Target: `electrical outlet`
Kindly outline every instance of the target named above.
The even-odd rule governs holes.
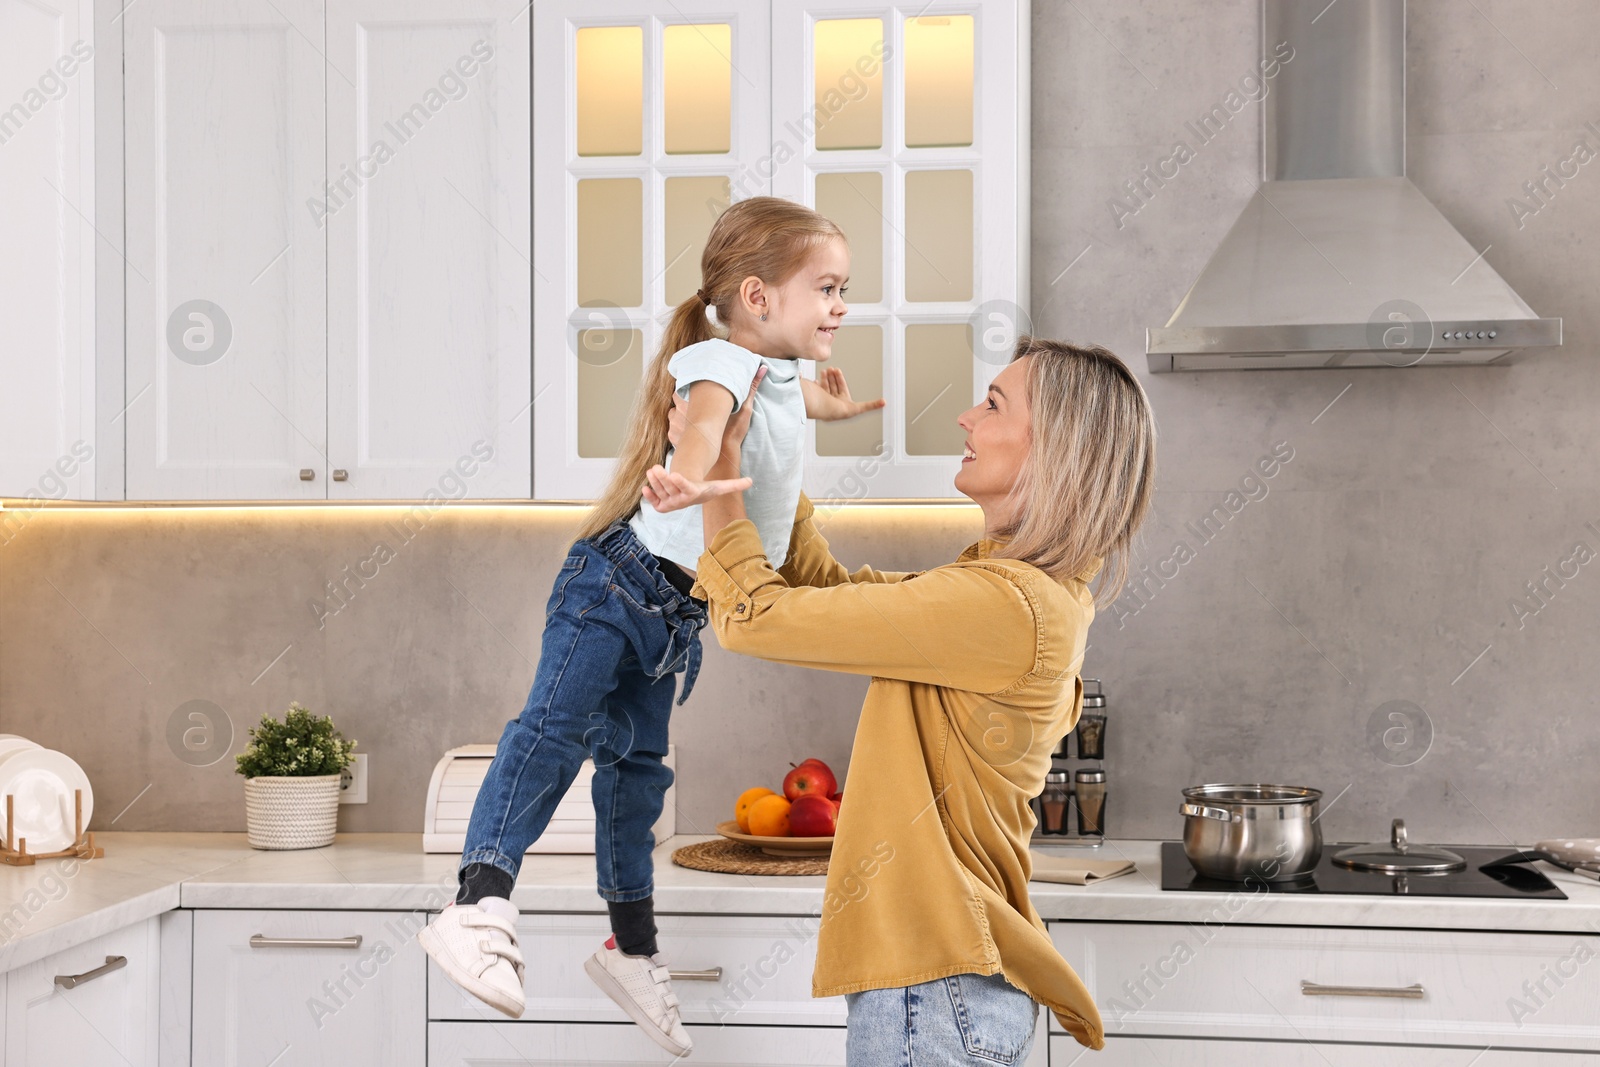
[[[362,753],[354,755],[352,764],[345,768],[341,775],[339,804],[364,804],[368,802],[368,754]]]

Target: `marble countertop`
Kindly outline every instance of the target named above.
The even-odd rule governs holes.
[[[270,853],[249,848],[242,833],[108,833],[95,835],[107,854],[95,861],[42,861],[28,868],[0,868],[0,973],[130,924],[176,909],[437,910],[454,895],[457,856],[421,853],[418,834],[342,834],[326,849]],[[1600,883],[1541,864],[1541,869],[1568,894],[1568,901],[1364,896],[1176,893],[1159,889],[1159,841],[1109,841],[1093,857],[1132,859],[1135,873],[1084,887],[1034,882],[1029,891],[1042,918],[1060,920],[1419,928],[1573,933],[1600,927]],[[823,877],[767,877],[712,874],[673,866],[670,852],[705,837],[677,836],[656,851],[656,903],[662,913],[815,915],[822,907]],[[604,912],[594,888],[593,856],[528,856],[512,900],[524,911]]]

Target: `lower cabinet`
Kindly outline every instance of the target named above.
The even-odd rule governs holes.
[[[425,1067],[427,1034],[424,956],[413,935],[420,918],[410,913],[317,911],[197,911],[193,922],[192,1063],[197,1067],[347,1067],[370,1064],[388,1067]]]
[[[667,1064],[681,1062],[655,1044],[634,1024],[577,1024],[433,1022],[428,1035],[428,1067],[504,1067],[512,1064],[616,1067],[621,1064]],[[845,1030],[841,1028],[686,1025],[695,1047],[688,1061],[699,1067],[842,1067],[845,1063]]]
[[[1084,1056],[1083,1067],[1240,1067],[1260,1064],[1275,1067],[1493,1067],[1593,1067],[1597,1060],[1593,1054],[1566,1052],[1427,1046],[1411,1046],[1170,1038],[1107,1037],[1105,1050],[1091,1054],[1069,1037],[1055,1035],[1050,1042],[1050,1067],[1066,1067]]]
[[[111,1065],[154,1067],[157,1061],[159,945],[158,922],[152,918],[0,975],[0,986],[4,992],[4,1022],[0,1063],[7,1067],[105,1067]]]

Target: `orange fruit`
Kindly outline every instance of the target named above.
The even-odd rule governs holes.
[[[792,802],[783,796],[775,794],[757,799],[748,812],[749,832],[754,835],[784,837],[791,836],[788,816]]]
[[[749,813],[751,806],[762,797],[774,795],[774,791],[765,787],[754,787],[743,792],[739,797],[736,803],[736,821],[742,833],[750,833],[749,822]]]

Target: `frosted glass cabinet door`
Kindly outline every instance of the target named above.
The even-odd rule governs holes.
[[[325,227],[305,205],[322,192],[325,177],[324,10],[320,0],[143,0],[124,9],[125,97],[127,368],[124,422],[127,436],[127,494],[130,499],[320,498],[326,496],[326,346]]]
[[[0,177],[0,339],[0,497],[94,498],[93,455],[94,257],[93,103],[95,67],[91,4],[86,0],[43,5],[29,0],[0,0],[0,102]],[[7,525],[0,519],[0,544]]]
[[[296,203],[299,217],[316,216],[328,239],[328,494],[331,499],[419,498],[431,490],[447,497],[527,498],[531,491],[531,276],[528,16],[524,0],[327,0],[328,190],[312,189]]]

